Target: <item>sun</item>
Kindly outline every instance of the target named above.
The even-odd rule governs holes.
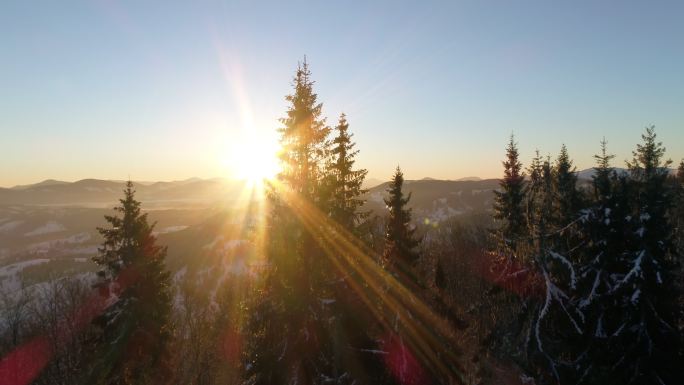
[[[280,165],[277,157],[278,145],[262,137],[252,136],[240,138],[232,142],[226,155],[225,163],[229,168],[234,177],[238,179],[254,183],[262,183],[275,177],[280,170]]]

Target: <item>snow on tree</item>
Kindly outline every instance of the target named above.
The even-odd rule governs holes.
[[[602,148],[602,155],[598,156],[597,172],[594,181],[597,199],[596,204],[588,210],[585,228],[588,240],[582,270],[582,297],[578,304],[587,314],[587,353],[582,363],[583,380],[598,380],[604,383],[627,384],[663,384],[675,383],[682,378],[681,344],[677,327],[678,307],[675,282],[676,254],[672,242],[673,227],[666,213],[673,200],[667,181],[669,161],[663,161],[665,150],[661,143],[656,141],[654,127],[647,127],[642,137],[644,143],[637,145],[632,162],[628,162],[629,175],[617,176],[607,165],[610,159]]]

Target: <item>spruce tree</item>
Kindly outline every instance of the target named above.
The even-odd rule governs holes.
[[[527,241],[534,243],[544,242],[547,236],[553,228],[554,224],[552,220],[554,196],[553,195],[553,186],[552,171],[549,159],[544,160],[537,149],[535,157],[532,160],[528,171],[530,176],[528,191],[526,198],[526,222],[528,226],[528,231],[531,236]],[[535,246],[539,249],[539,245]]]
[[[387,273],[384,293],[380,296],[378,306],[384,315],[380,348],[388,353],[385,363],[388,375],[386,383],[407,384],[436,383],[452,383],[460,376],[457,362],[452,360],[455,356],[455,348],[443,339],[447,335],[440,335],[434,328],[435,319],[428,314],[416,314],[414,304],[426,300],[425,283],[419,276],[417,266],[420,256],[418,250],[421,241],[416,234],[416,227],[411,222],[411,211],[407,206],[412,194],[405,195],[403,191],[404,178],[401,169],[397,167],[387,190],[388,196],[384,201],[389,212],[386,219],[385,244],[381,262]],[[441,369],[426,357],[439,356],[449,367]],[[418,330],[425,332],[430,336],[424,340],[416,341],[416,334]],[[387,298],[393,298],[400,306],[387,306]]]
[[[674,209],[672,215],[676,224],[675,237],[675,242],[678,254],[680,258],[680,269],[684,264],[682,260],[684,257],[684,160],[682,160],[679,165],[675,180],[675,190],[676,192]]]
[[[594,380],[606,384],[661,384],[677,383],[682,377],[681,339],[677,327],[679,312],[676,279],[676,255],[672,242],[672,226],[666,213],[673,200],[667,180],[669,161],[662,160],[666,149],[656,139],[654,128],[648,127],[642,137],[644,143],[638,144],[632,161],[628,162],[629,174],[617,176],[614,172],[610,174],[610,184],[605,184],[605,167],[601,166],[608,159],[605,154],[598,157],[599,165],[595,183],[599,198],[593,209],[588,210],[585,223],[587,244],[584,253],[582,296],[578,306],[585,313],[587,350],[584,362],[579,363],[582,381]]]
[[[328,212],[328,201],[325,191],[325,160],[329,152],[327,136],[330,131],[321,115],[322,105],[315,94],[308,65],[306,59],[297,69],[293,84],[294,92],[286,97],[289,107],[286,117],[281,120],[280,136],[282,170],[270,196],[271,210],[267,232],[269,236],[265,250],[267,267],[248,310],[251,314],[248,326],[248,340],[245,352],[247,380],[252,384],[264,384],[317,383],[327,378],[342,382],[343,370],[339,370],[335,356],[336,342],[327,320],[335,318],[335,287],[329,282],[336,282],[337,273],[331,266],[321,242],[319,231],[325,229],[325,223],[311,223],[306,220],[317,212]]]
[[[554,188],[556,195],[555,210],[557,223],[560,227],[564,227],[570,224],[578,217],[581,204],[581,195],[577,188],[577,176],[576,171],[569,156],[566,146],[563,144],[554,168]]]
[[[581,323],[582,316],[576,311],[570,299],[576,287],[577,276],[574,264],[568,259],[567,252],[561,245],[559,229],[554,217],[554,204],[556,200],[555,182],[556,178],[550,158],[542,159],[537,151],[529,169],[530,179],[527,200],[527,219],[530,235],[526,252],[525,268],[532,271],[525,283],[519,322],[523,326],[519,333],[519,338],[524,338],[524,350],[518,358],[521,365],[532,375],[543,383],[565,382],[572,374],[572,370],[568,371],[565,362],[577,356],[575,341],[582,332]]]
[[[154,224],[150,225],[147,220],[147,214],[141,214],[141,203],[136,200],[132,181],[128,181],[120,205],[114,209],[121,215],[104,216],[111,227],[98,229],[104,240],[94,261],[103,269],[98,273],[101,280],[98,285],[104,293],[109,293],[117,300],[93,321],[103,331],[95,348],[95,362],[88,375],[88,383],[122,384],[127,383],[164,383],[166,372],[164,365],[165,348],[170,334],[169,316],[171,305],[170,278],[164,264],[167,248],[157,245],[153,234]]]
[[[337,134],[332,141],[331,155],[332,159],[327,168],[327,173],[329,177],[330,191],[331,196],[329,205],[331,218],[350,231],[354,231],[360,223],[369,213],[359,213],[359,209],[365,202],[359,197],[367,191],[361,187],[368,170],[363,169],[353,169],[358,150],[354,150],[355,143],[351,141],[353,135],[348,132],[349,125],[345,114],[341,114],[335,130]]]
[[[502,162],[504,167],[504,177],[499,181],[500,191],[495,191],[494,218],[500,222],[498,229],[498,236],[500,245],[507,251],[515,253],[517,252],[519,242],[526,236],[526,228],[524,204],[525,190],[525,175],[522,169],[522,164],[519,160],[519,152],[513,135],[511,135],[509,143],[506,150],[507,154],[506,160]]]
[[[630,199],[633,203],[630,219],[632,241],[623,256],[621,270],[614,272],[610,293],[619,297],[614,311],[620,314],[621,323],[612,334],[616,350],[613,355],[615,362],[613,368],[616,382],[646,384],[675,383],[682,378],[682,364],[680,335],[677,330],[678,312],[678,297],[676,293],[676,256],[672,243],[672,226],[666,213],[672,203],[672,196],[667,181],[671,161],[663,159],[666,149],[656,139],[655,127],[650,126],[642,136],[643,141],[633,153],[633,160],[627,163],[629,169],[633,195]]]
[[[404,181],[403,174],[398,166],[396,170],[388,189],[389,196],[384,201],[389,211],[386,225],[385,242],[385,246],[383,254],[383,262],[388,269],[405,276],[410,277],[415,281],[415,266],[419,256],[416,250],[419,242],[415,234],[416,228],[411,222],[411,210],[406,207],[411,197],[410,193],[405,197],[402,190]]]
[[[280,155],[282,169],[277,178],[293,192],[310,201],[318,202],[324,166],[323,162],[328,152],[328,144],[325,140],[331,131],[322,115],[322,103],[318,102],[318,97],[313,88],[314,82],[311,78],[311,73],[305,57],[303,62],[297,68],[293,82],[294,93],[285,98],[290,105],[285,117],[279,120],[282,125],[279,129],[281,150]]]
[[[576,304],[584,319],[583,335],[580,343],[587,353],[578,361],[574,380],[581,383],[585,382],[608,383],[613,380],[612,368],[615,362],[611,355],[611,334],[621,326],[622,316],[616,309],[621,300],[619,295],[611,291],[615,274],[622,274],[624,254],[629,247],[632,238],[630,200],[630,183],[626,175],[618,176],[611,164],[614,155],[607,153],[607,143],[604,138],[601,142],[601,153],[594,156],[596,163],[592,180],[594,201],[582,214],[580,222],[580,230],[584,244],[578,251],[579,278]]]
[[[601,201],[611,196],[611,179],[614,175],[614,170],[611,165],[611,161],[615,156],[615,155],[607,153],[607,142],[604,137],[601,142],[601,154],[593,155],[597,165],[594,168],[594,174],[592,177],[594,196],[595,201]]]
[[[684,305],[684,160],[681,160],[677,172],[675,180],[675,186],[676,193],[675,204],[672,210],[671,218],[673,218],[672,222],[676,224],[675,231],[675,236],[674,243],[678,258],[676,264],[678,272],[677,286],[679,293],[679,303]],[[684,357],[684,325],[684,306],[680,306],[678,317],[679,321],[680,341],[683,345],[680,349],[680,354]]]
[[[490,316],[494,324],[485,334],[481,333],[479,337],[483,348],[502,356],[520,355],[524,349],[519,338],[527,314],[522,313],[526,304],[521,296],[527,285],[527,275],[521,272],[524,267],[529,241],[528,214],[528,186],[519,156],[517,145],[512,134],[506,149],[506,158],[502,163],[504,167],[504,176],[499,181],[500,191],[494,191],[495,196],[493,217],[497,224],[495,233],[496,239],[493,263],[488,269],[496,272],[496,280],[488,290],[483,290],[482,301],[492,309]],[[540,167],[534,164],[529,168],[536,173]],[[483,317],[481,308],[479,317]],[[492,283],[486,282],[487,287]]]

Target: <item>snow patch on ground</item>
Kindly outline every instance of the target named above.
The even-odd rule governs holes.
[[[490,189],[474,189],[471,191],[472,195],[477,195],[482,193],[486,193],[494,190]]]
[[[98,253],[98,247],[100,246],[94,245],[90,246],[85,246],[72,249],[71,248],[68,252],[72,254],[94,254]]]
[[[15,263],[0,268],[0,277],[4,277],[16,274],[17,273],[30,266],[45,263],[50,261],[46,258],[39,258]]]
[[[66,230],[66,228],[61,224],[55,221],[49,221],[44,225],[24,234],[27,237],[52,233]]]
[[[442,206],[444,207],[439,207],[432,211],[428,216],[430,221],[439,223],[443,222],[452,217],[461,215],[467,212],[467,210],[455,209],[449,206]]]
[[[375,192],[369,195],[369,201],[371,201],[379,203],[384,204],[384,198],[383,194],[378,192]]]
[[[186,267],[188,266],[184,266],[184,267],[176,272],[173,277],[173,281],[177,283],[178,282],[179,282],[184,278],[187,273],[188,268]]]
[[[248,243],[248,240],[239,239],[235,239],[224,241],[224,236],[217,236],[213,241],[203,246],[204,249],[210,249],[214,248],[218,245],[220,245],[219,248],[223,251],[228,251],[238,246]],[[222,244],[219,242],[223,242]]]
[[[0,225],[0,233],[5,233],[9,232],[13,230],[23,223],[25,222],[20,220],[16,220],[14,221],[10,221]]]
[[[190,226],[184,225],[177,225],[175,226],[169,226],[159,230],[158,230],[152,233],[156,236],[156,235],[170,233],[174,232],[181,231],[189,227]]]
[[[37,265],[49,262],[50,259],[42,258],[19,262],[1,267],[0,270],[0,289],[4,292],[14,292],[21,289],[21,281],[19,275],[24,269],[30,266]]]
[[[83,243],[87,241],[91,238],[90,234],[86,232],[82,232],[69,237],[53,240],[36,243],[29,245],[27,248],[28,251],[34,253],[47,253],[52,249],[56,247],[63,246],[70,244],[79,244]]]

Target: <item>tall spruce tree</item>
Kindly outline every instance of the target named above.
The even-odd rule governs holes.
[[[592,183],[594,194],[594,200],[599,202],[611,196],[611,179],[614,175],[614,170],[610,163],[616,156],[607,152],[607,142],[604,137],[601,142],[601,154],[593,155],[597,165],[594,168],[594,174],[592,177]]]
[[[680,334],[677,329],[679,310],[676,280],[676,256],[672,242],[672,226],[666,213],[673,200],[667,180],[669,161],[663,161],[665,149],[656,139],[654,128],[648,127],[642,137],[644,143],[638,144],[632,161],[628,162],[629,174],[618,176],[611,172],[610,185],[604,181],[606,154],[598,157],[599,165],[595,183],[599,198],[594,208],[588,211],[586,224],[588,244],[585,248],[582,295],[579,306],[585,314],[587,349],[586,360],[580,364],[583,382],[595,381],[607,384],[665,384],[676,383],[683,377]]]
[[[337,274],[338,279],[328,285],[333,287],[335,303],[331,306],[334,314],[333,321],[327,326],[333,339],[334,378],[339,378],[340,373],[346,373],[348,380],[363,383],[367,382],[382,383],[381,379],[386,377],[385,365],[376,354],[372,354],[377,348],[378,321],[369,316],[367,312],[362,311],[366,304],[354,287],[364,280],[363,276],[351,266],[360,264],[358,256],[353,254],[339,255],[346,263],[347,269]],[[366,169],[354,169],[355,157],[358,153],[355,147],[345,114],[341,114],[337,125],[334,130],[336,134],[330,144],[330,157],[327,162],[324,194],[328,207],[328,213],[333,224],[328,230],[345,233],[353,238],[362,236],[363,228],[367,229],[371,224],[364,222],[369,213],[358,211],[365,201],[360,196],[368,191],[361,187],[367,173]]]
[[[128,181],[119,206],[114,209],[121,215],[104,216],[111,228],[97,228],[104,239],[98,255],[92,259],[103,269],[98,273],[101,279],[99,285],[105,293],[111,293],[116,300],[102,315],[95,319],[95,323],[103,332],[95,348],[94,364],[87,376],[87,383],[135,384],[165,383],[164,353],[170,333],[169,315],[171,306],[170,278],[164,264],[167,248],[157,245],[153,234],[154,224],[150,225],[147,220],[147,214],[141,214],[140,202],[136,200],[132,181]]]
[[[681,160],[677,172],[675,180],[675,189],[677,192],[674,205],[671,216],[673,220],[672,222],[676,224],[674,241],[677,254],[679,258],[676,263],[678,271],[677,285],[679,293],[679,303],[684,305],[684,160]],[[684,357],[684,306],[680,306],[678,316],[679,321],[680,341],[683,345],[680,349],[680,354]]]
[[[559,155],[556,161],[554,169],[554,189],[556,194],[555,209],[557,224],[562,227],[566,226],[572,222],[578,217],[581,206],[581,195],[577,188],[577,177],[576,170],[568,154],[567,147],[563,144]]]
[[[281,150],[280,155],[282,170],[277,177],[291,191],[312,202],[318,202],[324,168],[323,162],[328,152],[328,144],[325,140],[331,131],[322,115],[322,103],[318,102],[318,97],[313,88],[314,82],[311,78],[311,73],[305,57],[303,62],[297,68],[293,82],[294,93],[285,97],[290,105],[285,117],[280,120],[282,126],[279,130]]]
[[[355,143],[351,140],[353,135],[348,131],[349,127],[345,114],[341,114],[335,130],[337,134],[332,141],[331,154],[332,158],[327,167],[327,173],[329,177],[330,201],[330,214],[332,219],[350,231],[354,231],[360,223],[368,214],[359,212],[359,208],[363,205],[364,201],[359,197],[367,191],[361,188],[368,171],[364,169],[353,169],[355,158],[359,151],[354,149]]]
[[[621,259],[621,271],[612,272],[613,281],[609,292],[619,298],[613,311],[619,314],[620,324],[612,333],[612,341],[616,349],[611,355],[615,360],[613,367],[613,379],[618,383],[651,384],[676,383],[683,378],[680,334],[677,330],[679,304],[676,292],[676,256],[672,243],[673,227],[666,213],[672,203],[672,196],[667,180],[671,161],[664,160],[665,148],[656,139],[655,126],[650,126],[642,136],[643,141],[633,153],[633,160],[627,163],[629,169],[632,188],[632,212],[629,218],[631,227],[631,242]]]
[[[575,310],[570,299],[576,286],[576,272],[573,264],[559,245],[560,232],[558,226],[554,219],[555,183],[556,179],[550,157],[543,159],[537,151],[529,169],[530,179],[527,200],[527,221],[530,233],[525,261],[527,269],[532,271],[525,285],[526,292],[521,309],[522,328],[519,336],[524,338],[524,352],[519,358],[522,367],[542,383],[564,383],[572,374],[572,370],[568,370],[566,361],[578,354],[573,343],[581,333],[581,314]]]
[[[389,196],[384,201],[389,211],[386,225],[385,242],[385,246],[383,254],[383,263],[391,270],[411,278],[415,281],[415,265],[419,257],[416,247],[420,244],[415,234],[416,230],[415,226],[411,223],[411,210],[406,207],[411,197],[410,193],[405,197],[402,190],[404,181],[403,174],[398,165],[388,188]]]
[[[449,359],[455,356],[453,347],[446,343],[435,343],[440,337],[430,329],[435,325],[427,323],[427,319],[418,314],[414,314],[413,304],[419,302],[424,295],[425,282],[419,277],[417,263],[420,257],[418,250],[421,240],[417,237],[415,225],[411,223],[411,211],[407,206],[412,194],[405,195],[403,191],[404,177],[398,165],[387,190],[388,196],[384,201],[389,211],[386,220],[385,243],[382,259],[383,266],[389,273],[384,293],[380,298],[379,308],[385,313],[380,348],[388,353],[386,364],[389,376],[385,383],[400,384],[445,383],[454,383],[455,378],[450,377],[459,371],[457,363]],[[449,374],[440,371],[428,360],[419,361],[417,353],[423,349],[430,351],[425,355],[442,357],[454,372]],[[416,329],[433,334],[428,338],[432,343],[415,340]],[[399,299],[400,306],[387,306],[385,297]],[[409,291],[401,291],[405,287]]]
[[[680,258],[679,265],[680,263],[680,270],[684,264],[682,260],[684,257],[684,160],[682,160],[679,165],[675,180],[676,201],[672,215],[675,220],[676,225],[675,238],[675,242],[678,254]]]
[[[513,135],[511,135],[506,151],[506,158],[502,163],[504,167],[504,176],[499,181],[500,190],[495,192],[494,211],[493,216],[496,224],[496,243],[493,264],[489,269],[497,270],[495,283],[488,289],[482,291],[482,302],[480,306],[479,317],[492,319],[492,326],[486,332],[480,331],[478,336],[486,355],[490,351],[500,356],[521,356],[524,344],[519,337],[528,316],[522,311],[526,306],[523,293],[528,283],[528,276],[523,272],[529,241],[529,231],[527,218],[528,204],[527,195],[529,190],[522,164],[519,159],[519,152]],[[485,306],[490,312],[488,317],[483,316]],[[539,167],[533,165],[530,170],[537,172]]]
[[[329,153],[327,137],[330,130],[321,115],[322,105],[317,99],[306,59],[297,69],[293,84],[293,93],[285,98],[290,105],[285,118],[281,119],[280,140],[282,148],[281,161],[282,171],[278,176],[279,182],[270,194],[272,209],[268,226],[269,239],[266,248],[267,267],[261,285],[248,309],[251,313],[248,328],[249,337],[245,351],[246,364],[245,369],[248,382],[256,384],[320,383],[327,379],[337,383],[344,383],[344,371],[338,366],[344,359],[336,359],[337,335],[328,321],[335,318],[335,285],[337,273],[332,267],[321,245],[319,230],[326,231],[325,223],[307,223],[306,218],[312,215],[311,210],[329,212],[329,201],[325,193],[325,160]],[[348,353],[349,349],[339,349]]]
[[[624,275],[624,257],[631,244],[632,235],[630,202],[631,186],[627,176],[617,174],[611,164],[614,155],[607,153],[607,143],[604,138],[601,143],[601,153],[594,156],[596,163],[592,180],[594,198],[592,204],[581,213],[580,232],[585,243],[579,250],[579,278],[576,302],[577,307],[584,317],[584,332],[580,342],[586,353],[577,362],[577,369],[574,374],[574,381],[580,383],[613,383],[615,379],[612,369],[616,362],[615,358],[616,348],[613,341],[613,334],[622,324],[622,313],[617,310],[622,300],[620,295],[612,291],[616,274]]]
[[[500,245],[507,251],[517,252],[519,242],[527,235],[526,228],[524,204],[525,192],[525,175],[522,168],[522,164],[519,160],[519,152],[513,135],[511,135],[506,151],[507,155],[506,160],[503,161],[504,171],[504,177],[499,181],[500,191],[495,191],[494,218],[500,222],[498,229],[498,236]]]

